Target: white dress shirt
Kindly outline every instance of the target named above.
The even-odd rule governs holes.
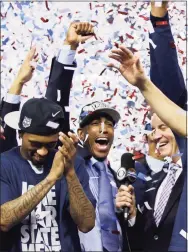
[[[153,156],[147,155],[146,156],[146,160],[148,165],[152,172],[152,175],[159,172],[163,169],[164,163],[164,161],[162,161],[152,157]]]

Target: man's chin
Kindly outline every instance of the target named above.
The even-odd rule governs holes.
[[[92,155],[96,160],[100,161],[104,161],[107,157],[109,152],[107,153],[92,153]]]
[[[40,161],[33,159],[31,161],[33,165],[39,168],[43,166],[45,162],[46,159]]]

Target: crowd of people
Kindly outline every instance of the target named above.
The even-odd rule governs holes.
[[[31,251],[144,251],[152,252],[186,251],[187,243],[187,207],[186,203],[187,193],[186,120],[186,111],[187,93],[184,80],[178,62],[176,49],[169,45],[174,41],[171,30],[167,7],[169,2],[163,1],[161,6],[156,6],[152,1],[150,18],[154,31],[150,36],[157,48],[150,47],[150,66],[151,70],[150,79],[146,75],[139,58],[123,44],[116,45],[111,51],[109,58],[114,60],[107,66],[118,70],[126,81],[139,89],[152,109],[149,130],[145,137],[149,148],[148,154],[136,159],[134,164],[137,178],[132,184],[122,184],[112,166],[108,161],[108,156],[113,143],[115,132],[115,127],[120,119],[120,113],[103,101],[88,102],[80,112],[78,129],[76,133],[70,129],[69,112],[65,109],[69,104],[69,99],[72,80],[77,63],[74,59],[79,43],[87,43],[88,39],[95,35],[92,23],[86,22],[74,22],[69,27],[63,44],[57,57],[53,57],[45,98],[33,98],[26,101],[20,110],[20,95],[24,84],[32,78],[38,59],[37,49],[33,46],[25,59],[12,85],[2,101],[1,108],[1,129],[0,148],[1,156],[0,185],[1,192],[0,203],[1,220],[0,225],[1,238],[0,245],[0,251],[20,252]],[[128,221],[124,217],[124,208],[128,208]],[[21,142],[20,146],[17,141],[17,133]]]

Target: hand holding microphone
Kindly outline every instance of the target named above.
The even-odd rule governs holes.
[[[119,208],[124,208],[124,214],[125,220],[130,219],[136,216],[136,203],[134,191],[134,187],[131,185],[125,186],[127,185],[121,185],[118,191],[116,198],[116,207]],[[130,209],[129,210],[129,211],[126,210]]]
[[[116,199],[116,207],[119,208],[123,208],[125,222],[126,220],[127,222],[128,218],[132,218],[136,216],[136,204],[135,199],[134,188],[131,184],[136,180],[136,172],[134,168],[135,166],[135,162],[133,159],[133,154],[129,153],[124,153],[121,158],[121,167],[118,169],[117,174],[117,178],[121,185],[118,191],[118,193]]]

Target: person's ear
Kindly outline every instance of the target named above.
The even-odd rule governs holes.
[[[80,140],[84,141],[85,139],[85,134],[86,136],[84,129],[82,128],[78,128],[77,130],[77,134],[80,139]]]
[[[24,132],[18,132],[19,139],[22,139],[24,134]]]

